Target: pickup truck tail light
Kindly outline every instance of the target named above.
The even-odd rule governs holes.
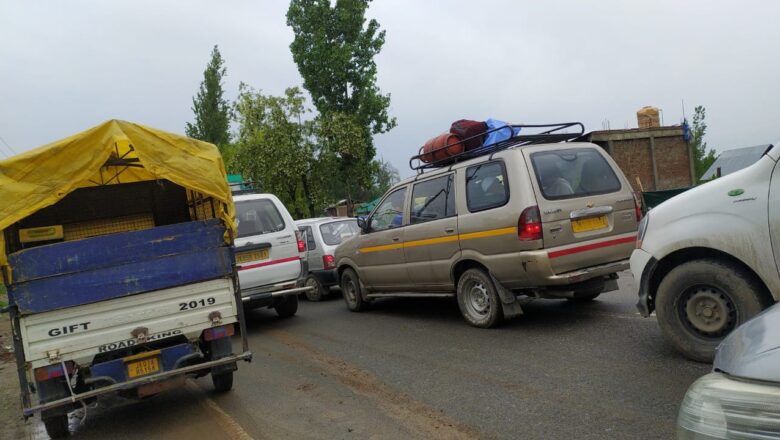
[[[296,230],[295,232],[297,241],[298,251],[298,252],[302,252],[301,253],[306,251],[305,243],[303,239],[303,234],[300,230]]]
[[[521,214],[518,221],[518,238],[522,241],[542,240],[543,236],[542,226],[540,212],[538,206],[532,206],[525,209]]]
[[[222,326],[209,328],[203,331],[203,336],[204,340],[209,341],[229,337],[234,335],[235,329],[233,324],[230,324]]]
[[[35,378],[37,382],[41,382],[64,376],[63,368],[61,363],[42,367],[34,369]],[[67,369],[68,375],[72,375],[74,370],[73,362],[66,362],[65,365]]]
[[[335,259],[333,255],[324,255],[322,258],[324,269],[333,269],[336,267],[336,263]]]

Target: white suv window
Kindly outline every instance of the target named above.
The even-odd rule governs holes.
[[[258,199],[254,200],[236,201],[237,238],[265,234],[284,230],[285,224],[283,218],[272,201],[267,199]]]

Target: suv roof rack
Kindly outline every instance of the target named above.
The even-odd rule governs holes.
[[[584,125],[579,122],[567,122],[565,123],[539,124],[509,124],[491,129],[479,134],[455,142],[425,153],[421,152],[411,157],[409,163],[410,168],[421,173],[428,169],[441,167],[483,155],[490,154],[513,147],[546,143],[566,142],[582,136],[584,132]],[[480,137],[499,130],[505,130],[509,127],[514,132],[519,128],[519,133],[505,140],[488,145],[484,145],[474,149],[429,162],[424,162],[421,157],[425,156],[434,157],[436,152],[446,150],[452,146]],[[539,132],[526,134],[525,129],[546,129]],[[577,128],[577,132],[560,132],[570,128]]]

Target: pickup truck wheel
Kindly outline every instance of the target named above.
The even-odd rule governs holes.
[[[315,276],[309,275],[306,280],[305,285],[307,287],[313,287],[313,290],[308,290],[305,294],[307,299],[314,302],[321,301],[323,297],[326,293],[325,290]]]
[[[214,387],[217,392],[221,393],[226,392],[231,390],[233,385],[233,371],[214,375],[212,373],[212,382]]]
[[[274,304],[273,306],[279,317],[284,318],[288,318],[293,316],[296,314],[298,307],[298,297],[296,293],[292,295],[288,295]]]
[[[341,276],[341,288],[345,302],[349,310],[355,312],[359,312],[365,309],[367,305],[366,301],[363,298],[360,283],[358,276],[354,270],[350,268],[344,270]]]
[[[687,358],[701,362],[711,362],[717,346],[731,331],[757,314],[767,306],[762,299],[761,288],[754,279],[737,266],[721,261],[705,259],[692,261],[679,265],[669,272],[659,285],[656,297],[656,312],[659,325],[666,339]]]
[[[68,423],[68,418],[67,414],[60,414],[62,415],[49,416],[42,419],[47,433],[52,439],[60,438],[64,438],[70,435]]]
[[[472,326],[483,328],[488,328],[496,326],[502,321],[503,313],[501,302],[495,287],[489,275],[484,270],[473,268],[463,273],[458,281],[457,294],[458,305],[465,320]]]

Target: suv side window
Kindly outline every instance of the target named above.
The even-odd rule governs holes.
[[[415,184],[413,190],[411,204],[411,225],[453,216],[456,214],[455,201],[455,192],[453,186],[453,174],[444,176]]]
[[[406,187],[404,187],[396,190],[386,197],[376,209],[370,219],[370,227],[371,231],[379,231],[393,228],[401,226],[403,221],[403,207],[405,199]]]
[[[500,161],[493,161],[470,167],[466,169],[466,189],[467,207],[470,212],[476,212],[502,206],[507,203],[509,196],[508,185],[504,163]]]

